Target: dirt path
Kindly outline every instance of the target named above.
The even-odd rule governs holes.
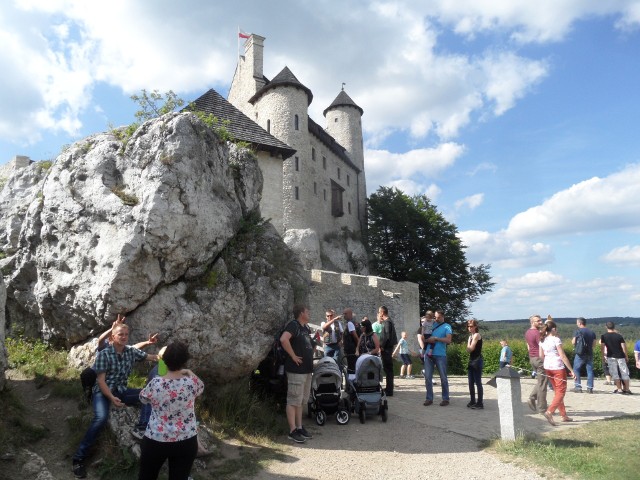
[[[66,419],[78,415],[78,402],[61,398],[51,395],[51,385],[46,384],[38,389],[35,381],[27,379],[15,370],[7,370],[8,385],[21,400],[25,408],[26,418],[32,425],[44,427],[48,432],[47,436],[26,448],[43,459],[47,469],[51,474],[50,478],[59,479],[72,478],[70,467],[69,447],[69,430]],[[2,473],[0,477],[15,480],[19,479],[36,478],[37,459],[28,456],[25,451],[18,452],[15,460],[1,462]],[[23,469],[25,461],[31,465],[25,473]],[[27,475],[36,473],[32,478]],[[43,476],[42,480],[48,477]]]

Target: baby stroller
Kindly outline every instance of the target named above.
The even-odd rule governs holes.
[[[356,364],[356,373],[348,375],[347,388],[354,410],[359,416],[360,422],[364,424],[366,419],[367,415],[381,415],[382,421],[387,422],[387,412],[388,408],[386,396],[380,384],[382,375],[382,364],[380,358],[372,355],[364,354],[359,357]]]
[[[334,359],[330,357],[323,357],[315,363],[312,379],[312,383],[311,392],[308,405],[308,415],[310,418],[315,415],[316,423],[321,426],[325,423],[327,414],[336,414],[336,420],[339,425],[346,425],[350,419],[350,406],[348,397],[342,390],[342,376],[341,371]]]

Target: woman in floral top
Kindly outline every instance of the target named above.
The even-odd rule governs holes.
[[[141,454],[139,480],[155,480],[164,462],[168,459],[169,469],[169,480],[186,480],[189,476],[190,471],[198,450],[197,435],[197,426],[194,408],[195,398],[203,392],[204,386],[201,380],[189,370],[183,369],[189,358],[188,348],[186,344],[175,341],[168,346],[162,357],[168,369],[166,375],[153,378],[140,393],[140,401],[152,405],[152,413],[141,446]]]

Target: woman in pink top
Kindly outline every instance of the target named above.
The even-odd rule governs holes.
[[[567,416],[564,402],[564,398],[567,387],[567,373],[565,366],[569,371],[572,378],[574,375],[571,365],[563,349],[561,340],[557,334],[557,328],[555,322],[548,320],[542,330],[542,336],[543,340],[540,343],[540,355],[543,359],[543,363],[546,374],[554,389],[554,396],[552,401],[543,415],[551,425],[556,426],[553,415],[557,408],[560,413],[563,422],[570,422],[573,420]]]
[[[196,417],[194,410],[195,398],[203,392],[204,387],[202,381],[191,371],[183,368],[189,359],[188,346],[181,342],[172,342],[161,357],[169,370],[165,375],[153,378],[140,393],[140,400],[144,403],[150,403],[152,407],[151,416],[141,444],[141,452],[139,480],[155,480],[164,462],[168,459],[169,471],[169,480],[187,480],[198,450]]]

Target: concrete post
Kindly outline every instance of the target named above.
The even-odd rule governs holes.
[[[520,375],[517,371],[507,366],[505,366],[495,374],[487,384],[498,388],[498,403],[500,420],[501,436],[502,440],[515,440],[517,436],[524,434],[524,416],[522,407]]]

